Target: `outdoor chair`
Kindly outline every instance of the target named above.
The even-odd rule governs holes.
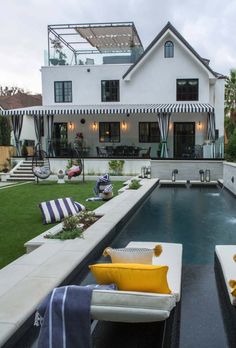
[[[35,148],[34,154],[32,158],[32,171],[35,176],[37,179],[37,184],[39,179],[47,179],[51,174],[50,166],[50,162],[46,152],[42,150],[40,144],[37,144]]]
[[[101,148],[97,146],[96,149],[98,158],[99,157],[107,157],[107,153],[106,149],[102,148]]]
[[[118,146],[115,148],[114,155],[116,156],[123,157],[124,155],[124,146]]]
[[[219,265],[223,274],[225,286],[227,290],[230,303],[232,305],[236,307],[236,296],[231,295],[232,289],[229,284],[229,281],[233,279],[236,281],[236,262],[233,257],[236,255],[236,245],[217,245],[215,248],[215,254],[216,260],[218,263],[218,267]],[[235,311],[236,313],[236,309],[235,307]]]
[[[113,157],[114,153],[114,149],[113,146],[106,146],[106,150],[108,158],[109,157]]]
[[[182,244],[168,243],[161,243],[162,249],[161,255],[157,257],[153,256],[153,265],[167,265],[169,268],[167,275],[168,284],[171,290],[171,294],[165,294],[149,292],[126,291],[118,290],[120,291],[93,290],[91,306],[91,315],[94,320],[135,323],[164,322],[165,340],[174,340],[178,341],[179,337],[180,300],[181,296],[182,251]],[[157,242],[131,242],[126,246],[130,248],[147,248],[152,249],[156,246]],[[172,343],[171,346],[179,346]]]
[[[125,156],[130,157],[134,157],[134,147],[132,146],[126,146],[124,150],[124,152]]]
[[[134,157],[139,157],[140,155],[140,147],[134,147]]]
[[[150,158],[151,151],[151,147],[149,147],[146,152],[142,154],[142,158]]]

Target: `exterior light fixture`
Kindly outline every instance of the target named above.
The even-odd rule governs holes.
[[[71,131],[73,131],[75,127],[74,123],[70,122],[69,121],[68,129]]]
[[[211,180],[210,174],[210,170],[208,169],[206,169],[205,172],[205,180],[206,182],[210,182]]]
[[[97,123],[94,121],[92,125],[93,132],[94,131],[98,130],[97,129]]]
[[[124,121],[122,121],[122,126],[121,124],[122,130],[127,130],[127,123]]]
[[[200,120],[197,125],[197,127],[200,131],[202,128],[202,124]]]

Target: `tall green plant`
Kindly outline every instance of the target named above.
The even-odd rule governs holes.
[[[226,159],[232,161],[236,161],[236,128],[235,128],[233,133],[230,137],[227,145],[226,146],[225,153],[226,151]]]
[[[11,127],[9,119],[6,117],[0,116],[0,145],[4,146],[8,146],[10,145]]]
[[[233,121],[235,124],[236,122],[236,69],[231,69],[230,72],[230,76],[226,78],[225,93],[225,115],[230,117]]]
[[[112,174],[118,175],[122,174],[124,164],[124,160],[110,160],[108,163],[109,167],[109,171],[110,170],[114,173]]]

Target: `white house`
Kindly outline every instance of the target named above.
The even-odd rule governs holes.
[[[77,133],[83,133],[84,155],[90,157],[102,156],[121,157],[165,157],[183,159],[223,157],[224,117],[224,85],[225,77],[213,70],[209,64],[209,60],[201,57],[169,22],[144,51],[134,23],[116,23],[57,25],[48,26],[48,65],[41,67],[43,104],[42,106],[6,111],[4,115],[10,115],[16,120],[14,128],[19,155],[19,143],[22,127],[25,139],[29,122],[22,123],[25,116],[34,119],[35,133],[28,132],[29,138],[41,143],[50,156],[70,156]]]

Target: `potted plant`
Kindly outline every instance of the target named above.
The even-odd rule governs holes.
[[[28,156],[28,152],[27,147],[25,142],[24,141],[21,151],[22,157],[25,157],[26,160]]]
[[[50,58],[50,63],[52,63],[54,65],[65,65],[66,61],[65,59],[67,58],[66,54],[63,52],[62,51],[63,47],[62,44],[59,39],[55,38],[56,39],[50,39],[52,46],[54,49],[54,57],[52,58]],[[58,55],[58,57],[55,56]]]
[[[8,173],[9,171],[9,169],[8,162],[4,162],[2,172],[4,173]]]

